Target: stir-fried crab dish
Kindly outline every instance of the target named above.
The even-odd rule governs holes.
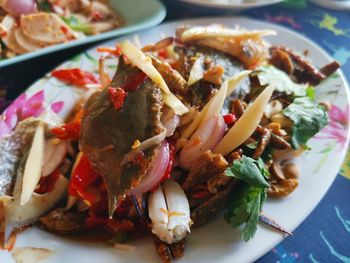
[[[41,49],[45,47],[66,42],[71,41],[114,29],[122,24],[122,19],[105,1],[95,0],[0,0],[0,60]]]
[[[298,187],[300,174],[296,159],[308,149],[307,142],[327,124],[329,105],[325,102],[317,103],[313,95],[317,85],[338,69],[336,61],[318,70],[303,56],[284,46],[271,46],[264,40],[275,32],[268,30],[247,31],[216,26],[205,27],[199,26],[178,28],[175,36],[166,38],[154,44],[140,47],[128,41],[117,44],[116,48],[98,48],[104,55],[100,61],[99,80],[91,73],[76,69],[60,69],[52,72],[52,76],[73,86],[83,87],[86,92],[65,122],[48,110],[38,117],[27,119],[19,123],[13,132],[0,140],[0,158],[2,162],[0,174],[2,245],[8,249],[8,236],[24,225],[34,224],[52,232],[63,235],[76,235],[99,229],[111,234],[111,242],[118,248],[128,248],[128,243],[142,236],[152,236],[158,254],[164,263],[183,256],[186,245],[191,246],[190,233],[198,227],[204,227],[213,218],[223,216],[228,224],[234,228],[241,226],[243,240],[247,241],[254,237],[259,221],[269,224],[274,231],[289,232],[262,212],[266,198],[285,198]],[[117,71],[111,80],[103,67],[106,56],[118,61]]]

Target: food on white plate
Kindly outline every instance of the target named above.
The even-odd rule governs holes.
[[[315,101],[313,94],[318,84],[339,68],[336,61],[318,70],[303,57],[287,47],[269,45],[264,38],[275,33],[269,30],[253,31],[230,29],[216,25],[207,27],[179,27],[176,36],[163,39],[157,43],[140,48],[129,41],[119,43],[115,48],[99,47],[98,51],[104,53],[100,60],[100,80],[93,74],[76,68],[54,70],[51,75],[57,79],[84,91],[68,120],[64,124],[50,110],[37,118],[27,119],[19,123],[14,131],[0,140],[0,158],[3,164],[0,170],[0,189],[3,218],[5,241],[9,234],[25,224],[37,224],[49,231],[59,234],[71,234],[100,230],[105,230],[113,237],[110,241],[116,248],[133,249],[126,243],[143,235],[153,236],[156,251],[164,263],[179,258],[185,253],[186,241],[191,245],[191,233],[198,227],[203,227],[213,218],[224,215],[226,222],[233,227],[242,227],[242,240],[247,241],[254,237],[260,221],[283,233],[290,233],[262,212],[266,198],[283,198],[293,193],[299,183],[299,173],[296,158],[309,149],[306,143],[328,123],[327,108]],[[118,57],[118,66],[115,74],[111,79],[104,67],[106,59]]]
[[[94,0],[59,1],[53,0],[1,0],[0,5],[0,59],[6,59],[18,55],[34,51],[51,45],[63,43],[77,39],[111,30],[122,25],[123,20],[117,12],[110,7],[106,1]]]

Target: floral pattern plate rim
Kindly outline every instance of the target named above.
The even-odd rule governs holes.
[[[0,58],[0,69],[3,67],[34,58],[61,50],[99,41],[113,38],[139,30],[154,26],[160,23],[166,17],[166,10],[163,4],[158,0],[146,0],[148,1],[140,0],[110,0],[111,6],[117,10],[126,21],[125,25],[119,28],[106,32],[92,36],[88,36],[84,38],[69,42],[50,46],[39,50],[24,54],[12,58],[1,60]]]
[[[340,69],[327,80],[317,87],[316,97],[320,101],[329,101],[334,107],[330,114],[330,124],[316,136],[311,142],[312,151],[305,154],[299,161],[302,173],[300,180],[300,185],[294,193],[282,200],[269,200],[264,207],[264,212],[292,232],[311,212],[322,198],[332,183],[341,166],[349,140],[349,129],[345,128],[349,117],[349,97],[348,86]],[[239,262],[251,262],[257,259],[271,249],[285,237],[261,225],[254,239],[247,243],[241,242],[239,231],[230,228],[223,219],[218,218],[206,226],[193,231],[188,240],[188,248],[183,259],[176,262],[214,262],[227,263],[235,261],[239,258]],[[134,252],[123,251],[114,249],[106,243],[88,243],[69,239],[48,233],[36,228],[31,228],[20,235],[15,247],[34,247],[52,249],[55,253],[44,261],[50,263],[60,262],[63,257],[66,263],[80,262],[91,263],[97,259],[102,262],[141,262],[158,262],[151,239],[143,239],[130,243],[136,247]],[[28,116],[39,114],[46,106],[64,117],[69,113],[74,103],[82,93],[82,89],[72,88],[48,76],[39,80],[15,101],[5,112],[0,121],[0,136],[9,132],[16,124],[20,120]],[[327,54],[314,43],[302,36],[290,30],[264,22],[241,17],[230,18],[210,18],[179,21],[161,25],[139,33],[142,44],[146,44],[157,41],[161,37],[174,34],[176,27],[183,24],[207,25],[214,23],[221,23],[228,26],[238,25],[247,29],[256,29],[269,28],[277,31],[277,37],[271,37],[267,40],[273,44],[284,44],[300,52],[309,50],[309,57],[318,68],[332,60]],[[94,48],[62,64],[59,68],[69,68],[78,67],[85,70],[96,72],[98,63],[98,55]],[[0,262],[14,262],[9,253],[0,251]],[[106,42],[103,46],[114,46],[116,42],[126,38],[132,39],[133,35]],[[116,68],[115,61],[111,61],[108,65],[111,75]]]

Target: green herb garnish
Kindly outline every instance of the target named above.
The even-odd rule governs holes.
[[[83,23],[78,19],[74,16],[70,16],[69,18],[61,17],[62,19],[72,30],[84,33],[85,34],[93,34],[94,32],[94,27],[86,23]]]
[[[265,66],[261,66],[256,70],[258,70],[256,74],[259,80],[260,85],[265,86],[269,85],[273,85],[274,86],[276,91],[283,92],[288,95],[292,95],[296,97],[302,97],[306,95],[306,90],[305,86],[296,83],[292,81],[288,75],[283,71],[271,65],[263,65]]]
[[[259,214],[266,199],[266,189],[252,186],[244,183],[239,187],[239,190],[234,191],[230,201],[228,207],[227,211],[225,215],[225,219],[229,225],[235,228],[243,224],[245,224],[243,229],[241,238],[245,241],[248,241],[255,235],[259,218]]]
[[[323,106],[318,105],[308,97],[304,97],[302,98],[296,98],[288,107],[283,110],[284,115],[291,119],[293,122],[291,143],[292,143],[293,148],[297,149],[301,147],[307,147],[306,145],[309,139],[313,137],[317,133],[324,127],[328,124],[328,115]]]
[[[232,165],[226,169],[225,174],[227,176],[231,176],[241,180],[251,185],[256,187],[260,187],[264,188],[270,186],[265,179],[268,175],[268,171],[266,170],[265,165],[261,159],[257,161],[249,157],[243,155],[241,160],[235,160]]]
[[[266,189],[269,185],[265,179],[270,175],[262,159],[256,160],[243,155],[241,160],[235,160],[231,166],[225,170],[225,175],[234,177],[243,182],[241,182],[238,190],[233,191],[232,195],[229,202],[225,216],[225,220],[233,227],[237,227],[245,223],[242,233],[242,240],[247,241],[255,235],[259,219],[259,215],[266,197]]]

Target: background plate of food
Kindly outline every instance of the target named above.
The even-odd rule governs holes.
[[[60,50],[72,47],[115,37],[127,33],[153,26],[159,23],[164,19],[166,12],[165,8],[158,0],[142,1],[138,0],[124,1],[120,0],[102,1],[79,0],[77,1],[60,1],[32,0],[26,1],[8,0],[0,1],[0,67],[6,66],[14,63]]]
[[[165,24],[143,32],[107,42],[68,61],[39,80],[11,104],[0,119],[0,145],[1,149],[0,196],[1,244],[12,252],[0,251],[0,262],[11,262],[23,258],[51,262],[96,262],[157,262],[159,255],[165,263],[180,257],[177,262],[252,262],[270,250],[301,223],[320,201],[332,183],[342,163],[349,140],[349,129],[344,127],[343,111],[347,111],[349,106],[348,86],[338,65],[314,43],[295,32],[267,23],[241,17],[186,20]],[[95,232],[101,228],[106,231],[102,237]]]
[[[245,10],[250,8],[254,8],[261,7],[278,3],[284,1],[282,0],[179,0],[185,3],[189,4],[193,6],[199,6],[205,8],[223,9],[227,9],[239,11]]]

